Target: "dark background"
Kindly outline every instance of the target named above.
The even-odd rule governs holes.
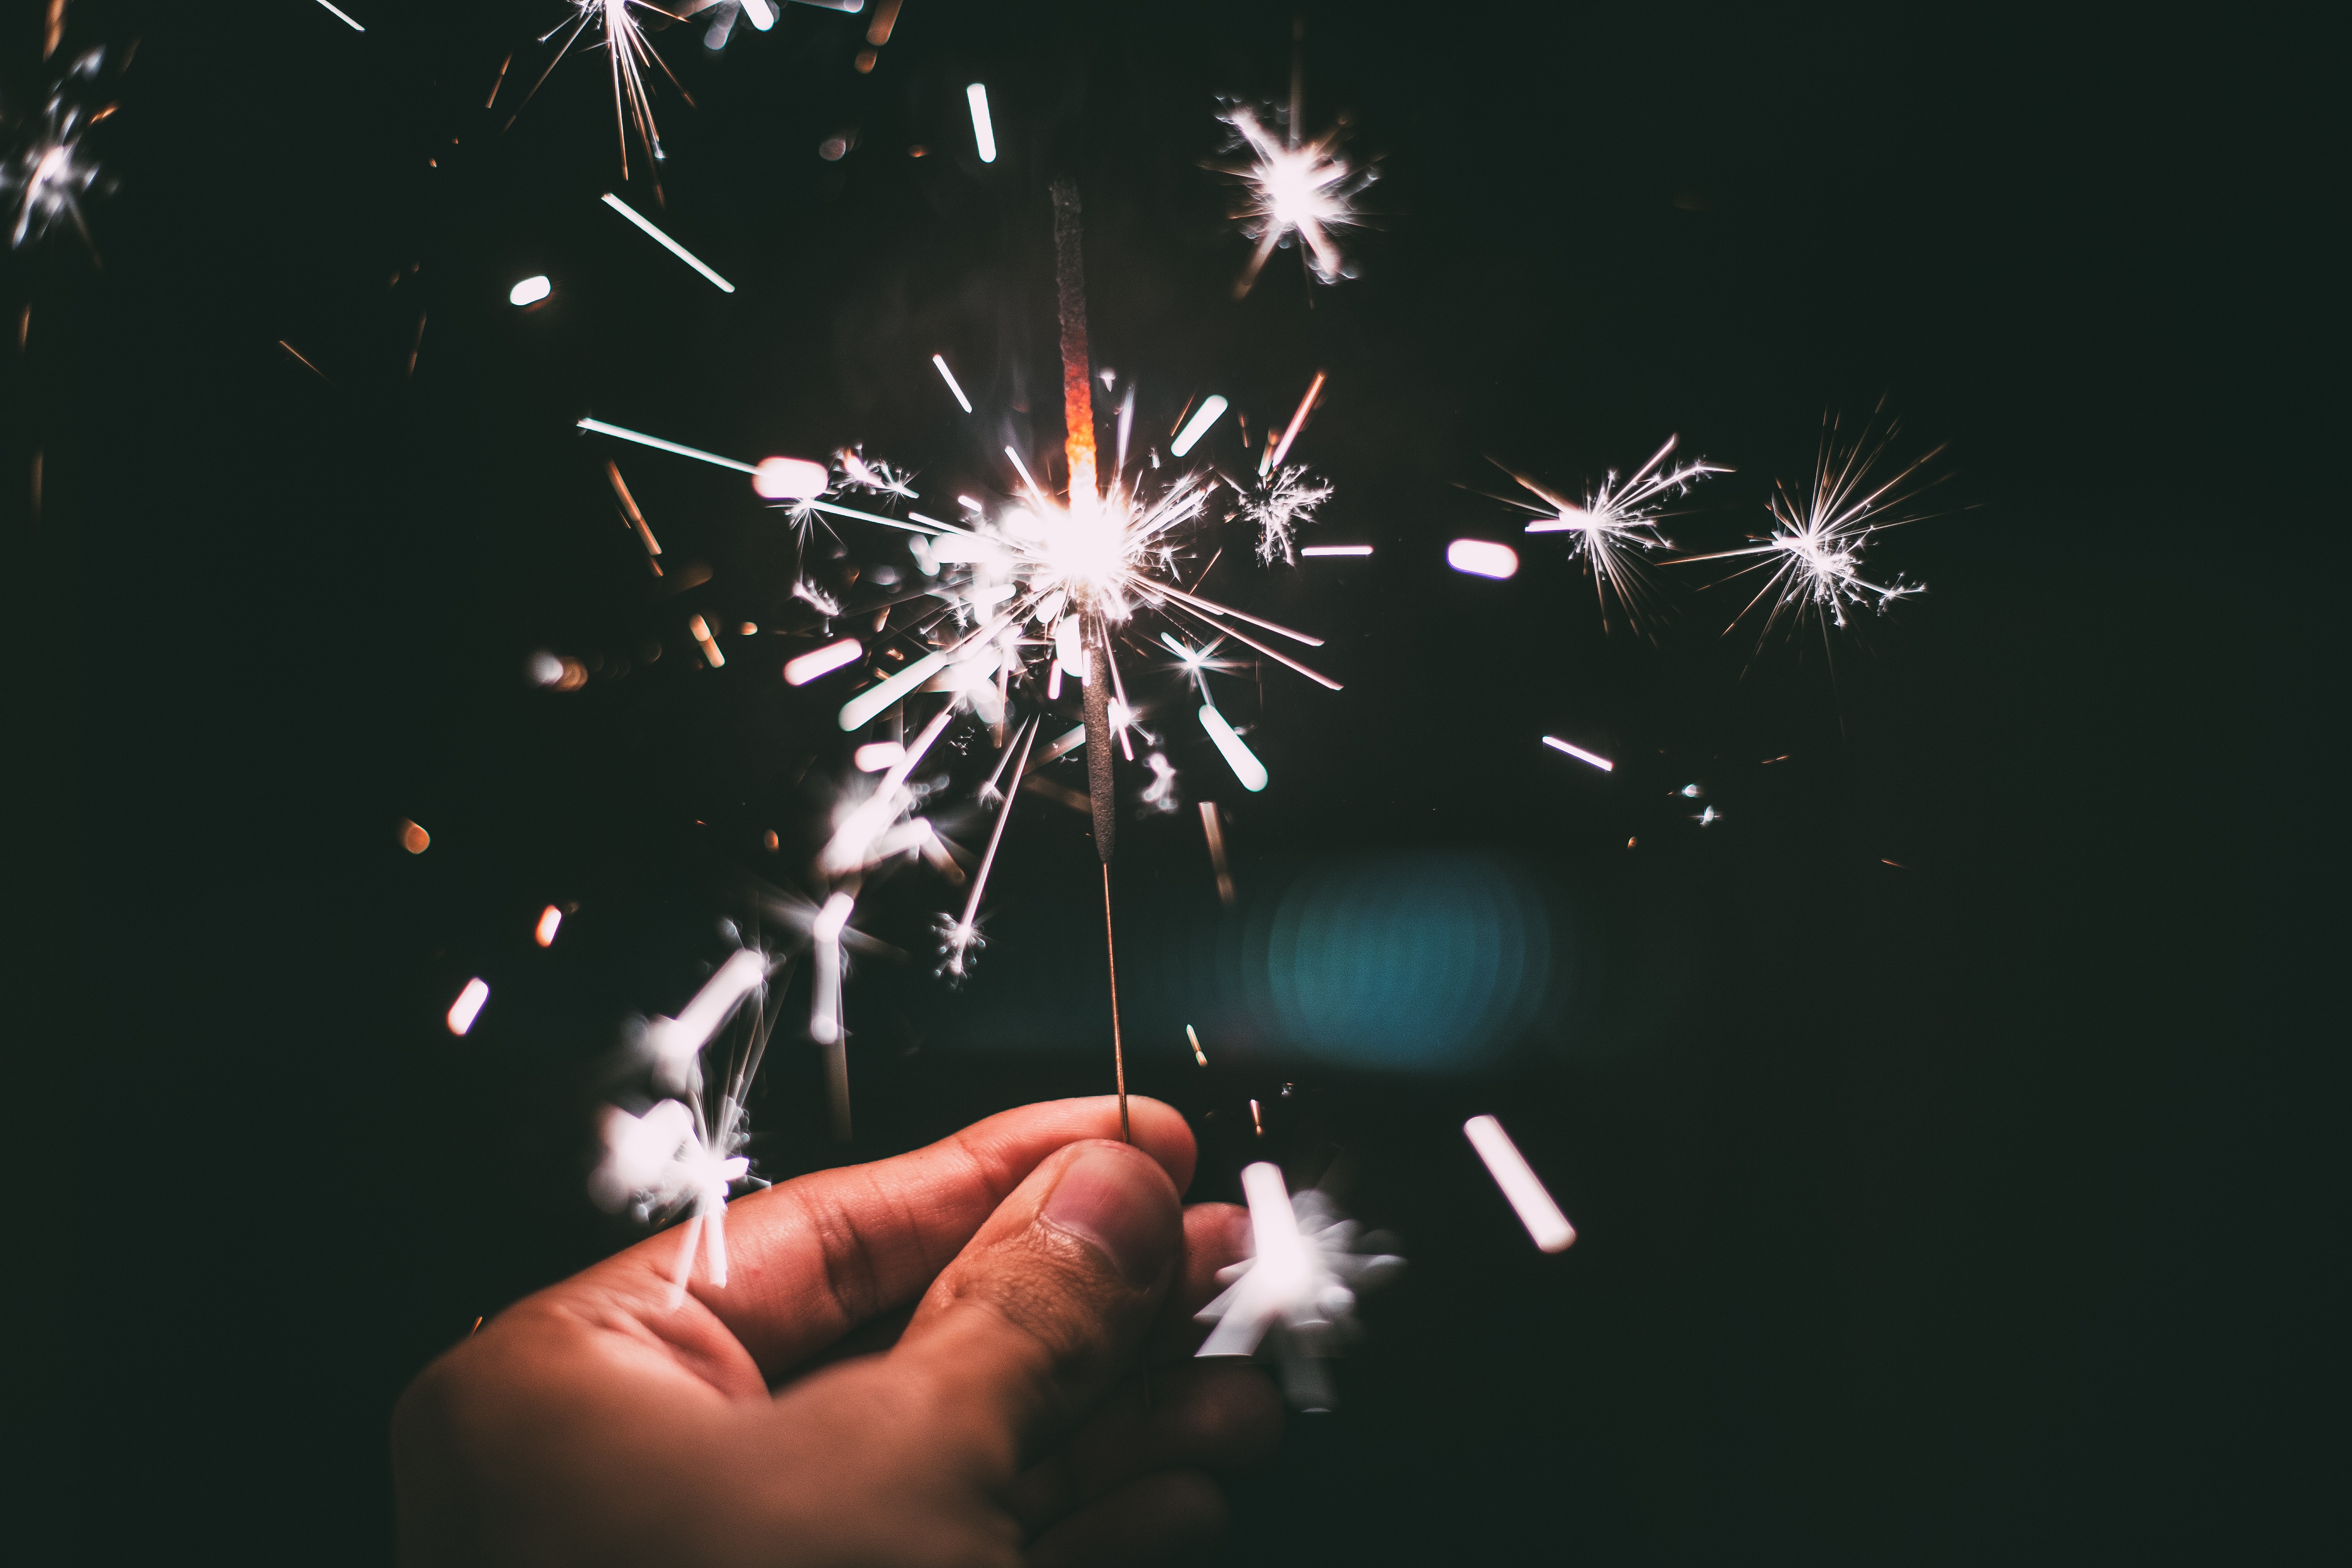
[[[1404,1237],[1412,1271],[1367,1307],[1337,1415],[1298,1421],[1276,1468],[1238,1483],[1232,1560],[1882,1561],[2256,1557],[2293,1537],[2324,1458],[2300,1415],[2326,1361],[2303,1334],[2327,1272],[2327,1026],[2298,1016],[2288,977],[2329,973],[2330,907],[2307,891],[2338,837],[2324,632],[2340,501],[2329,407],[2340,199],[2311,17],[1674,7],[1307,8],[1307,115],[1381,160],[1356,280],[1310,295],[1289,252],[1238,305],[1213,96],[1286,90],[1290,7],[908,6],[870,75],[851,66],[864,22],[799,7],[711,59],[692,27],[658,37],[700,108],[661,84],[667,225],[741,289],[722,298],[595,204],[618,175],[601,58],[569,62],[503,133],[554,5],[360,6],[365,37],[293,0],[230,13],[74,5],[65,51],[110,42],[96,260],[65,233],[7,261],[30,331],[12,365],[11,463],[44,469],[10,574],[28,781],[18,859],[72,871],[80,918],[31,911],[15,945],[32,995],[82,975],[20,1075],[61,1145],[25,1190],[67,1221],[81,1302],[25,1341],[11,1376],[72,1400],[109,1506],[36,1509],[81,1549],[118,1530],[257,1561],[383,1560],[391,1552],[384,1417],[404,1379],[475,1320],[625,1239],[579,1196],[592,1076],[624,1016],[681,1002],[754,878],[785,884],[841,750],[829,689],[784,689],[791,554],[734,476],[579,438],[583,412],[748,458],[863,440],[952,492],[994,472],[926,363],[944,348],[991,419],[1027,395],[1053,420],[1046,177],[1069,169],[1087,190],[1096,358],[1140,377],[1146,426],[1221,389],[1262,429],[1321,367],[1332,386],[1298,453],[1338,484],[1328,536],[1378,543],[1371,562],[1219,578],[1244,604],[1325,634],[1338,697],[1278,672],[1223,685],[1276,782],[1243,798],[1177,709],[1167,728],[1188,794],[1225,799],[1245,895],[1336,857],[1468,850],[1509,857],[1552,890],[1567,965],[1541,1019],[1494,1061],[1404,1077],[1306,1062],[1272,1038],[1193,1068],[1168,1016],[1129,1015],[1139,1082],[1195,1118],[1209,1196],[1261,1147],[1308,1179],[1342,1153],[1352,1209]],[[1697,490],[1677,540],[1732,544],[1813,458],[1825,409],[1856,421],[1885,397],[1909,451],[1948,440],[1931,520],[1874,547],[1930,592],[1822,647],[1721,632],[1734,605],[1684,574],[1655,640],[1609,634],[1556,542],[1501,585],[1448,573],[1446,540],[1512,535],[1489,455],[1573,486],[1640,461],[1666,432],[1738,471]],[[850,985],[859,1138],[826,1142],[807,1047],[779,1047],[761,1163],[776,1173],[898,1151],[1025,1098],[1107,1088],[1084,823],[1024,800],[998,879],[990,955],[961,996],[908,965],[866,964]],[[1192,811],[1124,834],[1122,900],[1140,931],[1216,916]],[[1566,1256],[1535,1255],[1457,1131],[1499,1110],[1584,1233]],[[674,563],[709,563],[707,584],[665,594],[603,489],[616,455]],[[908,949],[950,894],[915,875],[878,890],[860,919]],[[604,662],[578,694],[533,691],[519,672],[537,647]],[[683,616],[769,627],[698,671]],[[988,81],[1004,157],[976,164],[961,89]],[[453,1042],[439,1014],[470,973],[495,986],[480,1027]],[[1536,744],[1569,732],[1624,761],[1604,779]],[[526,934],[548,900],[582,906],[546,954]],[[19,107],[42,76],[19,24],[6,89]],[[1699,779],[1726,817],[1702,830],[1672,789]],[[504,290],[542,270],[558,292],[523,315]],[[1248,1097],[1272,1107],[1265,1145],[1236,1131]]]

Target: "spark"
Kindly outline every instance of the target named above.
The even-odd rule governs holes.
[[[1234,130],[1234,148],[1247,152],[1246,163],[1211,166],[1243,180],[1242,205],[1233,215],[1257,247],[1234,289],[1235,298],[1246,296],[1273,251],[1295,234],[1301,244],[1302,258],[1313,277],[1328,285],[1349,274],[1331,231],[1357,225],[1352,198],[1374,179],[1372,168],[1353,166],[1336,153],[1343,131],[1337,127],[1302,146],[1297,142],[1294,119],[1292,142],[1286,145],[1269,133],[1251,109],[1236,105],[1219,116]]]
[[[1171,456],[1181,458],[1187,456],[1229,406],[1227,399],[1220,395],[1213,395],[1203,401],[1172,442],[1170,448]]]
[[[1204,1068],[1209,1065],[1196,1032],[1192,1025],[1186,1024],[1185,1032],[1197,1063]]]
[[[1243,513],[1260,527],[1257,553],[1261,564],[1270,564],[1278,554],[1288,564],[1296,564],[1295,529],[1314,521],[1314,513],[1334,492],[1333,485],[1307,481],[1306,469],[1295,466],[1281,468],[1258,494],[1244,499]]]
[[[453,1036],[464,1037],[470,1031],[489,995],[489,987],[481,978],[474,977],[469,979],[447,1011],[445,1021],[448,1029]]]
[[[1327,380],[1327,374],[1318,370],[1277,444],[1265,449],[1259,470],[1261,478],[1281,465],[1290,447],[1319,398]]]
[[[1210,855],[1221,903],[1228,910],[1237,906],[1237,892],[1226,854],[1219,805],[1213,801],[1203,801],[1200,805],[1204,837]]]
[[[1517,552],[1507,545],[1487,541],[1460,539],[1450,543],[1447,550],[1447,563],[1457,572],[1500,580],[1507,579],[1516,574],[1519,563]]]
[[[40,121],[0,168],[0,193],[12,198],[11,248],[20,247],[29,239],[39,239],[59,222],[68,223],[86,246],[95,249],[82,210],[83,200],[98,186],[100,165],[83,150],[82,136],[89,123],[79,106],[66,101],[62,81],[52,90]],[[66,79],[95,77],[102,61],[102,50],[92,50],[74,63]]]
[[[1368,544],[1350,545],[1328,545],[1301,547],[1299,553],[1301,557],[1318,557],[1369,556],[1374,553],[1374,547]]]
[[[614,194],[607,192],[601,197],[602,201],[687,264],[724,293],[731,294],[736,291],[735,286]]]
[[[328,0],[318,0],[322,6],[355,31],[364,33],[366,29],[362,24]]]
[[[755,466],[584,416],[577,422],[577,428],[618,438],[669,453],[748,474],[756,473]]]
[[[895,742],[879,742],[859,745],[853,755],[853,765],[859,772],[872,773],[884,771],[895,765],[904,758],[907,750],[902,743]]]
[[[1351,1322],[1357,1288],[1377,1285],[1401,1268],[1404,1260],[1392,1255],[1354,1251],[1360,1226],[1340,1215],[1327,1195],[1314,1189],[1290,1195],[1278,1166],[1260,1161],[1244,1168],[1242,1181],[1250,1213],[1255,1256],[1220,1271],[1216,1279],[1230,1288],[1198,1312],[1195,1321],[1215,1325],[1196,1353],[1199,1357],[1250,1355],[1274,1332],[1290,1402],[1307,1409],[1328,1409],[1334,1400],[1323,1363],[1335,1352],[1341,1329]]]
[[[1577,1233],[1495,1116],[1482,1114],[1465,1122],[1464,1131],[1540,1250],[1549,1254],[1563,1251],[1575,1241]]]
[[[1543,743],[1579,759],[1603,772],[1613,772],[1613,762],[1553,736],[1546,735],[1542,737]]]
[[[942,355],[935,353],[931,357],[932,363],[963,412],[968,415],[973,413],[973,406]]]
[[[550,904],[543,909],[533,931],[534,941],[542,949],[550,947],[555,939],[562,919],[562,911],[557,905]]]
[[[1569,532],[1576,535],[1570,549],[1592,578],[1605,624],[1612,598],[1631,621],[1647,587],[1636,570],[1640,554],[1671,545],[1658,529],[1663,499],[1686,494],[1691,485],[1710,475],[1729,472],[1727,468],[1700,460],[1669,468],[1663,466],[1679,441],[1671,435],[1649,461],[1622,482],[1614,469],[1580,503],[1528,475],[1496,462],[1526,490],[1546,503],[1539,509],[1514,500],[1508,503],[1537,514],[1537,520],[1525,526],[1528,533]]]
[[[632,123],[652,160],[657,164],[666,158],[643,73],[647,63],[658,66],[684,95],[684,89],[646,38],[635,13],[645,10],[667,18],[671,14],[642,0],[570,0],[573,15],[541,36],[542,45],[562,31],[566,35],[525,100],[526,105],[576,42],[593,27],[599,31],[609,61],[623,178],[628,178],[627,134]]]
[[[404,820],[399,826],[398,840],[404,848],[412,855],[424,853],[429,847],[431,842],[430,834],[415,821]]]
[[[696,615],[689,617],[688,624],[688,630],[703,653],[710,667],[715,668],[723,667],[726,661],[702,616]]]
[[[863,654],[863,646],[855,638],[845,638],[824,647],[795,657],[784,665],[782,675],[787,684],[800,686],[857,660]]]
[[[536,275],[517,282],[509,291],[509,300],[512,305],[521,307],[536,303],[548,298],[551,291],[551,280],[544,275]]]
[[[1214,706],[1204,704],[1199,710],[1200,721],[1243,786],[1252,793],[1263,792],[1269,781],[1268,772]]]
[[[1893,423],[1874,440],[1869,421],[1852,444],[1839,447],[1835,419],[1825,427],[1810,488],[1801,497],[1779,482],[1767,505],[1776,529],[1748,547],[1681,559],[1685,562],[1759,557],[1732,575],[1765,571],[1765,584],[1732,620],[1733,626],[1769,599],[1759,646],[1784,619],[1793,627],[1810,617],[1819,625],[1826,645],[1832,626],[1845,627],[1849,609],[1868,608],[1877,613],[1924,588],[1897,575],[1880,583],[1863,576],[1863,554],[1878,534],[1928,514],[1898,511],[1939,479],[1915,484],[1918,473],[1946,449],[1941,445],[1887,473],[1885,460],[1899,426]]]
[[[975,82],[968,86],[966,93],[974,132],[976,149],[980,161],[984,163],[993,163],[997,153],[986,89],[983,84]]]

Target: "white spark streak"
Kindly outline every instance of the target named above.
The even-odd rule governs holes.
[[[756,473],[755,466],[584,416],[576,423],[578,428],[633,442],[646,447],[748,474]]]
[[[863,646],[855,638],[845,638],[824,647],[795,657],[783,666],[782,676],[787,684],[800,686],[857,660],[863,653]]]
[[[726,294],[736,292],[735,286],[612,193],[605,193],[601,200],[654,239]]]
[[[1546,735],[1542,737],[1543,743],[1573,756],[1604,772],[1613,772],[1613,762],[1553,736]]]
[[[551,903],[544,908],[534,929],[534,940],[541,948],[550,947],[555,939],[562,919],[562,911]]]
[[[518,307],[530,305],[548,298],[551,291],[551,280],[544,275],[536,275],[517,282],[509,291],[509,303]]]
[[[328,0],[319,0],[319,4],[355,31],[364,33],[366,29],[362,24]]]
[[[1482,1115],[1469,1119],[1463,1129],[1541,1251],[1551,1254],[1564,1250],[1576,1240],[1576,1232],[1495,1116]]]
[[[1730,472],[1729,468],[1700,460],[1668,468],[1661,467],[1678,444],[1678,437],[1669,437],[1649,461],[1622,483],[1613,470],[1580,503],[1515,469],[1504,468],[1526,490],[1545,502],[1549,511],[1517,501],[1508,503],[1537,513],[1537,520],[1525,526],[1528,533],[1569,532],[1575,535],[1570,551],[1591,574],[1605,620],[1612,595],[1631,621],[1645,588],[1637,570],[1638,555],[1670,544],[1658,531],[1662,498],[1685,494],[1692,484],[1710,475]]]
[[[1507,545],[1487,541],[1462,539],[1448,544],[1447,562],[1455,571],[1498,580],[1508,579],[1517,572],[1519,563],[1517,552]]]
[[[882,771],[894,766],[904,758],[907,750],[902,743],[895,742],[878,742],[859,745],[853,755],[853,764],[857,771],[870,773]]]
[[[1199,711],[1200,721],[1244,788],[1253,793],[1263,792],[1269,781],[1268,772],[1215,707],[1204,704]]]
[[[1185,457],[1222,416],[1229,405],[1226,398],[1220,395],[1213,395],[1203,401],[1175,438],[1170,448],[1171,456],[1180,458]]]
[[[844,731],[855,731],[943,668],[950,660],[946,651],[935,651],[913,662],[908,667],[848,700],[839,712],[838,722]]]
[[[1261,478],[1281,464],[1321,394],[1327,380],[1326,373],[1318,371],[1277,444],[1265,449],[1259,470]]]
[[[1304,557],[1369,556],[1375,552],[1372,545],[1323,545],[1301,547],[1299,554]]]
[[[749,947],[737,950],[705,983],[676,1019],[657,1016],[649,1021],[644,1046],[654,1062],[656,1081],[673,1092],[698,1090],[698,1054],[730,1020],[745,999],[763,988],[772,967],[766,953]]]
[[[489,987],[481,978],[470,978],[447,1011],[446,1019],[446,1026],[453,1035],[462,1037],[469,1032],[489,995]]]
[[[967,98],[974,131],[976,148],[980,161],[985,163],[993,163],[997,152],[986,89],[982,83],[973,83],[967,87]]]
[[[934,353],[931,357],[931,361],[963,412],[968,415],[973,412],[973,406],[941,354]]]

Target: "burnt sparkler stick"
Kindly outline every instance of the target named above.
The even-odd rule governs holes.
[[[1052,184],[1056,282],[1065,407],[1069,513],[1078,527],[1102,526],[1091,390],[1092,374],[1087,327],[1080,200],[1075,182],[1064,176]],[[1111,683],[1107,624],[1098,606],[1081,606],[1087,668],[1082,700],[1091,812],[1103,877],[1107,959],[1109,971],[1115,1068],[1123,1140],[1131,1142],[1117,990],[1110,868],[1115,846],[1116,800],[1109,706]]]

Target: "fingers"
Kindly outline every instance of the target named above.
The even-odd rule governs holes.
[[[1279,1443],[1283,1424],[1283,1404],[1269,1377],[1246,1361],[1188,1361],[1153,1376],[1149,1402],[1139,1378],[1124,1384],[1105,1407],[1050,1458],[1024,1471],[1007,1494],[1006,1506],[1033,1532],[1149,1473],[1177,1468],[1223,1470],[1244,1468],[1269,1458]]]
[[[1053,1152],[1077,1141],[1115,1136],[1118,1127],[1118,1101],[1103,1097],[1040,1103],[998,1114],[923,1149],[893,1159],[803,1176],[731,1204],[725,1214],[731,1274],[726,1288],[716,1288],[698,1270],[692,1292],[751,1357],[769,1382],[866,1320],[914,1300],[1007,1197]],[[668,1312],[668,1281],[681,1239],[666,1232],[624,1252],[564,1286],[607,1299],[674,1342],[694,1336],[688,1312]],[[1181,1115],[1161,1102],[1139,1097],[1129,1100],[1135,1142],[1175,1192],[1190,1182],[1194,1144]]]
[[[1001,1205],[927,1292],[887,1366],[928,1386],[938,1418],[983,1485],[1009,1485],[1025,1456],[1053,1433],[1066,1429],[1107,1388],[1139,1347],[1178,1263],[1183,1228],[1176,1188],[1162,1166],[1139,1149],[1106,1139],[1069,1146],[1049,1157]]]
[[[1167,1471],[1137,1480],[1055,1528],[1036,1542],[1028,1555],[1032,1568],[1119,1568],[1167,1563],[1202,1551],[1223,1537],[1228,1513],[1221,1492],[1211,1478],[1194,1471]]]

